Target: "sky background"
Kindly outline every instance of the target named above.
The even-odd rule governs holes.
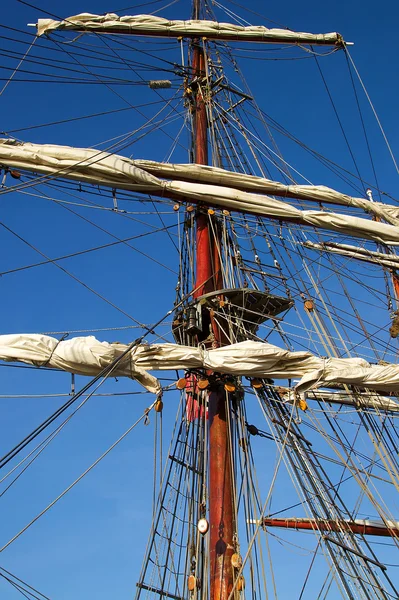
[[[3,553],[0,564],[54,600],[133,597],[150,525],[151,510],[154,416],[149,427],[140,426],[54,508]],[[90,147],[138,128],[160,108],[148,104],[161,99],[146,87],[133,85],[114,86],[119,96],[104,86],[18,81],[31,76],[19,73],[1,94],[0,130],[25,141]],[[337,31],[355,44],[350,51],[394,150],[398,148],[397,3],[349,0],[324,3],[313,1],[264,2],[251,0],[244,5],[268,18],[269,22],[228,2],[224,5],[254,24],[270,25],[271,20],[298,31],[322,32]],[[100,397],[90,400],[43,455],[2,498],[0,545],[8,541],[70,483],[131,425],[152,401],[151,395]],[[1,276],[2,294],[1,333],[67,331],[113,329],[94,333],[100,340],[130,342],[140,330],[122,329],[136,324],[51,265]],[[261,108],[300,139],[350,170],[354,169],[314,60],[273,61],[273,52],[247,60],[240,51],[239,63]],[[175,295],[177,254],[166,234],[155,234],[136,242],[136,247],[159,263],[121,245],[65,261],[62,265],[141,323],[155,323],[170,309]],[[2,222],[51,258],[107,243],[115,239],[47,199],[14,193],[2,195]],[[27,25],[50,12],[64,18],[81,12],[133,14],[151,12],[169,4],[160,2],[120,11],[125,5],[111,5],[103,0],[62,2],[41,0],[35,8],[10,0],[2,10],[0,49],[25,53],[31,40],[20,31],[32,32]],[[364,179],[374,181],[344,57],[340,52],[319,61]],[[4,454],[56,408],[66,398],[1,398],[0,449]],[[1,395],[67,394],[70,390],[70,375],[1,367]],[[119,239],[147,233],[150,224],[159,228],[159,216],[133,214],[128,218],[108,212],[76,210]],[[397,174],[364,96],[360,100],[371,143],[380,189],[397,196]],[[0,273],[44,259],[5,229],[0,236]],[[310,180],[350,191],[305,153],[298,153],[293,144],[281,141],[285,158]],[[124,151],[125,155],[164,161],[178,124],[165,125],[166,134],[145,138]],[[31,126],[139,104],[148,106],[98,118],[38,128]],[[164,435],[166,440],[173,425],[178,394],[168,393],[165,400]],[[191,2],[180,0],[158,14],[171,18],[190,18]],[[107,382],[101,389],[102,393],[141,391],[134,382]],[[2,61],[0,91],[19,60],[17,56]],[[6,583],[0,581],[0,598],[13,600],[21,596]],[[156,51],[169,60],[179,61],[179,48],[166,52],[162,44]],[[177,147],[173,160],[188,161],[186,149]],[[175,214],[163,207],[165,224],[175,224]],[[288,493],[288,482],[281,480],[282,497]],[[41,68],[57,76],[59,66]],[[140,211],[137,206],[124,203],[125,210]],[[160,94],[167,100],[175,93],[173,89]],[[112,207],[112,198],[105,194],[103,204]],[[166,335],[171,326],[168,322],[158,333]],[[138,50],[147,50],[149,46],[137,41]],[[263,446],[257,440],[253,443],[261,453]],[[126,71],[118,75],[139,79]],[[87,381],[77,378],[77,389]],[[282,592],[290,593],[288,580]]]

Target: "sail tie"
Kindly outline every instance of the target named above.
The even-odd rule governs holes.
[[[57,339],[57,343],[51,351],[49,356],[48,359],[38,368],[42,367],[46,367],[50,364],[54,354],[56,351],[61,342],[63,342],[69,335],[69,333],[65,333],[58,341]]]

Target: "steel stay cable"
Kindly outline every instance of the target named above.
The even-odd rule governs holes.
[[[384,500],[381,495],[376,490],[374,485],[370,481],[369,485],[365,485],[360,475],[365,473],[365,467],[361,462],[358,456],[356,456],[362,468],[359,470],[352,456],[339,438],[336,440],[339,444],[344,452],[344,457],[340,452],[337,446],[329,441],[329,436],[325,437],[327,443],[342,462],[342,464],[346,464],[348,469],[352,474],[352,476],[366,495],[371,504],[376,508],[380,517],[389,529],[389,523],[388,519],[394,520],[394,517],[390,514],[388,510],[384,510],[383,506],[386,505]],[[313,414],[313,420],[319,432],[323,432],[323,427],[319,424],[319,420],[316,415]],[[369,488],[370,487],[374,487],[376,493],[381,499],[381,503],[375,498]],[[335,426],[327,416],[331,428],[335,431]],[[386,471],[389,475],[390,473],[388,469]],[[397,539],[397,535],[392,536]]]
[[[239,3],[233,0],[226,0],[231,4],[237,6],[242,9],[257,16],[278,26],[289,31],[291,31],[289,27],[271,19],[263,15],[262,14],[252,10],[246,5],[239,4]],[[218,5],[221,6],[223,5]]]
[[[6,464],[24,447],[46,427],[53,421],[84,393],[103,376],[108,376],[116,367],[119,363],[133,348],[141,343],[150,333],[153,334],[157,327],[164,322],[166,318],[172,314],[178,307],[183,305],[186,300],[202,286],[198,286],[198,288],[191,290],[182,298],[180,302],[174,305],[173,309],[170,310],[152,326],[141,325],[148,331],[131,343],[121,355],[114,360],[111,364],[106,366],[102,371],[89,382],[66,403],[56,411],[16,446],[0,459],[0,469]],[[14,454],[9,458],[12,453]]]
[[[0,97],[4,92],[9,84],[13,79],[18,70],[20,70],[20,67],[33,46],[34,45],[37,38],[34,38],[29,47],[25,53],[17,66],[13,71],[11,75],[3,87],[0,92]],[[9,69],[7,70],[11,70],[13,69]]]
[[[349,60],[347,51],[345,52],[345,56],[348,70],[352,86],[360,119],[364,136],[373,173],[375,182],[375,187],[378,191],[379,195],[379,201],[382,202],[381,192],[380,192],[378,180],[373,157],[369,140],[359,100],[358,95],[350,66]]]
[[[145,51],[140,48],[131,46],[123,42],[117,34],[107,34],[108,39],[111,39],[116,45],[120,46],[129,50],[133,50],[138,53],[146,55],[156,59],[156,60],[174,67],[174,69],[167,69],[163,67],[154,67],[154,69],[167,72],[172,72],[176,74],[176,69],[180,69],[184,73],[188,72],[188,68],[185,68],[183,64],[179,64],[175,62],[170,61],[153,54],[150,52]],[[106,48],[107,47],[115,53],[118,57],[122,61],[131,68],[135,61],[127,60],[123,57],[120,57],[112,47],[106,44]],[[96,33],[96,37],[100,38],[102,34]],[[146,65],[146,63],[136,63],[142,65]]]
[[[0,566],[0,571],[2,571],[19,582],[24,585],[38,594],[43,598],[46,600],[51,600],[49,597],[43,594],[38,590],[34,588],[27,583],[10,572],[3,567]]]
[[[131,51],[146,55],[155,60],[174,68],[169,69],[154,63],[132,60],[128,58],[125,60],[126,64],[133,65],[141,71],[161,71],[170,72],[176,74],[176,68],[182,69],[184,67],[175,62],[171,62],[152,53],[144,51],[140,48],[122,44],[118,38],[114,35],[108,33],[108,37],[118,44],[126,47]],[[112,59],[110,53],[98,51],[98,47],[92,50],[88,48],[87,44],[78,44],[74,43],[73,48],[67,52],[72,58],[74,55],[91,60],[96,61],[96,64],[88,64],[84,66],[90,67],[108,69],[113,67],[97,63],[111,63],[119,65],[117,71],[124,71],[128,70],[121,66],[120,61]],[[31,53],[27,62],[53,67],[55,63],[60,63],[66,65],[74,64],[69,60],[55,59],[52,61],[49,57]],[[16,58],[23,56],[23,53],[11,48],[2,48],[0,52],[3,56],[9,57],[13,56]],[[0,35],[0,38],[19,43],[27,43],[24,41]],[[51,46],[37,44],[36,49],[50,50]],[[29,35],[22,30],[17,29],[16,31],[22,33]],[[0,28],[12,29],[0,24]],[[39,62],[33,59],[41,59],[46,62]],[[81,49],[85,52],[77,52],[76,49]],[[59,48],[58,52],[66,52]],[[49,41],[56,41],[51,38]],[[70,43],[66,42],[65,45]]]
[[[35,595],[31,594],[29,596],[23,591],[24,589],[21,585],[14,582],[9,578],[2,573],[0,573],[0,577],[1,577],[7,581],[23,596],[28,600],[32,600],[32,596],[35,600],[41,600],[40,598]],[[26,590],[25,591],[29,593],[29,592],[30,591]]]
[[[302,174],[294,168],[291,164],[284,160],[282,160],[281,156],[273,150],[264,142],[253,132],[246,127],[241,123],[239,121],[231,112],[229,114],[221,105],[217,104],[219,108],[223,114],[223,115],[230,123],[233,129],[237,131],[241,134],[240,127],[244,130],[262,146],[266,148],[268,152],[276,156],[280,161],[281,159],[284,165],[285,165],[299,175],[308,184],[312,185],[312,182],[309,180]],[[252,146],[268,160],[284,175],[287,175],[284,171],[273,159],[263,152],[260,149],[254,141]],[[293,182],[294,180],[291,178]]]
[[[145,6],[148,6],[154,4],[158,4],[164,0],[152,0],[152,1],[144,3],[137,4],[129,6],[128,7],[115,9],[109,12],[119,13],[120,12],[124,12],[125,10],[129,10],[133,8],[135,9],[138,8]]]
[[[0,494],[0,499],[41,454],[50,443],[54,440],[64,427],[88,400],[95,395],[95,392],[105,380],[105,379],[89,394],[88,394],[75,410],[48,436],[41,442],[0,480],[0,484],[9,476],[33,454],[37,451],[37,452],[33,457],[14,478]]]
[[[290,179],[289,165],[286,165],[280,150],[267,124],[263,119],[263,124],[268,135],[274,147],[276,152],[274,154],[281,160],[284,170],[282,171],[283,175],[287,174]],[[235,70],[239,75],[246,91],[249,96],[253,98],[253,95],[242,73],[238,66],[237,62],[231,53],[230,49],[228,53],[228,58],[231,62]],[[252,101],[254,106],[260,117],[262,116],[260,109],[257,104],[253,99]],[[258,157],[263,164],[267,172],[269,172],[265,161],[260,154]],[[272,159],[273,164],[278,168],[280,167]],[[241,107],[237,110],[241,111]],[[244,113],[246,116],[246,109]],[[271,156],[267,159],[270,160]]]
[[[25,59],[25,62],[42,65],[48,67],[54,67],[55,63],[66,65],[73,65],[71,61],[59,59],[51,59],[45,56],[39,56],[41,55],[31,53],[29,58]],[[141,71],[152,71],[150,70],[158,71],[160,70],[168,72],[174,72],[174,71],[157,67],[153,65],[142,63],[138,63],[135,61],[128,61],[136,66],[137,69]],[[0,55],[9,58],[19,58],[24,54],[15,50],[7,49],[0,50]],[[87,67],[100,68],[108,70],[115,70],[115,66],[107,66],[95,64],[88,64]],[[113,62],[114,64],[118,64],[118,71],[127,71],[128,69],[120,66],[119,61],[106,60],[98,58],[98,62]],[[70,68],[65,68],[65,70],[70,70],[75,72],[84,73],[84,71]],[[0,36],[1,40],[4,36]],[[13,38],[5,38],[9,40]]]
[[[36,10],[38,10],[54,18],[54,17],[59,20],[63,20],[68,22],[68,19],[63,19],[59,16],[46,10],[39,7],[30,3],[26,2],[26,0],[18,0],[16,1]],[[130,8],[145,6],[157,3],[163,0],[153,0],[150,2],[132,6],[126,8],[120,9],[119,8],[117,12],[121,12]]]
[[[170,310],[160,319],[153,325],[149,327],[144,326],[148,331],[132,342],[123,352],[123,353],[108,365],[97,375],[68,401],[40,425],[14,448],[1,458],[0,459],[0,469],[17,453],[21,450],[20,445],[24,443],[24,447],[31,441],[30,437],[34,434],[33,439],[58,416],[63,412],[77,399],[83,394],[102,377],[110,375],[123,358],[129,354],[134,347],[138,345],[164,321],[169,315],[173,313],[173,309]],[[10,459],[9,456],[14,453]]]
[[[93,49],[87,44],[80,45],[75,43],[68,53],[70,57],[78,56],[90,60],[95,60],[100,63],[110,63],[118,65],[121,70],[127,70],[120,67],[120,62],[113,59],[109,53],[100,51],[98,45]],[[167,70],[154,64],[133,61],[127,58],[128,63],[134,65],[141,70],[148,71],[161,69],[162,70]],[[65,49],[51,47],[46,44],[36,43],[35,48],[53,53],[56,52],[65,54]],[[0,24],[0,29],[4,28],[31,37],[35,37],[35,34],[31,34],[26,31]],[[0,39],[11,41],[15,44],[22,44],[26,45],[27,41],[14,38],[3,35],[0,35]],[[184,69],[184,65],[179,65],[160,58],[150,53],[153,58],[179,68]],[[58,63],[73,65],[73,62],[60,59],[54,59],[51,64]],[[110,66],[100,65],[86,65],[98,68],[110,69]],[[21,55],[23,54],[14,50],[4,49],[5,52]],[[140,53],[148,54],[137,48],[129,48]],[[30,57],[41,58],[40,55],[31,54]],[[70,42],[60,42],[61,45],[72,43]],[[51,60],[45,55],[42,60]],[[78,52],[76,49],[84,50],[84,52]],[[172,49],[167,42],[168,50]],[[55,40],[51,39],[52,43]]]
[[[271,496],[281,463],[283,459],[289,436],[290,432],[290,426],[293,420],[295,412],[295,402],[294,402],[284,438],[282,443],[281,448],[270,485],[268,494],[260,512],[259,521],[256,525],[253,535],[248,545],[247,551],[242,561],[242,566],[237,570],[235,582],[227,600],[233,600],[238,582],[249,556],[253,545],[258,535],[259,530],[261,526],[261,521]]]
[[[312,486],[314,490],[319,489],[320,491],[317,495],[319,501],[323,498],[322,504],[324,504],[324,508],[321,510],[328,510],[327,515],[329,514],[329,510],[333,508],[335,515],[334,519],[338,525],[342,519],[341,514],[339,507],[340,505],[346,514],[350,515],[347,510],[343,501],[337,494],[337,489],[335,497],[339,502],[332,500],[332,496],[327,492],[326,486],[322,484],[321,490],[319,484],[316,488],[313,484],[313,478],[307,481],[312,482]],[[309,465],[313,470],[316,469],[315,473],[319,472],[322,479],[319,481],[325,481],[325,483],[331,483],[326,473],[321,464],[316,461],[313,465],[313,461]],[[346,542],[349,546],[355,544],[355,551],[357,542],[353,539],[347,539]],[[354,562],[353,564],[348,564],[349,567],[356,569]],[[337,561],[336,566],[337,569],[342,570]],[[322,491],[324,487],[324,497],[319,495]],[[342,528],[341,533],[346,533]],[[296,443],[300,443],[300,439],[298,439]],[[299,456],[297,452],[294,456]],[[330,504],[330,509],[328,509],[328,504]],[[350,559],[350,563],[352,563],[352,559]],[[304,449],[305,450],[305,454],[308,452]],[[348,544],[350,540],[351,544]],[[343,580],[341,583],[345,583]],[[370,582],[371,586],[373,584]],[[327,505],[325,504],[327,501]]]
[[[121,60],[127,64],[123,57],[120,56],[102,37],[97,34],[102,43],[111,50],[113,51],[117,58]],[[132,104],[117,92],[109,85],[105,82],[105,86],[114,94],[121,99],[130,106]],[[163,110],[170,105],[177,95],[177,92],[155,116],[150,119],[150,121],[153,121],[155,117]],[[72,58],[81,66],[85,68],[87,72],[95,76],[101,83],[102,79],[95,75],[84,65],[75,57]],[[148,118],[143,113],[135,107],[133,107],[136,112],[146,119]],[[161,127],[158,129],[168,137],[172,137]],[[137,75],[143,80],[132,67],[131,65],[128,65],[133,72]],[[157,94],[160,98],[164,100],[164,98],[158,91]],[[67,54],[69,55],[69,51],[64,49]],[[55,41],[54,43],[59,46],[60,44]],[[172,111],[177,109],[172,107]]]
[[[302,502],[299,503],[304,507],[305,511],[309,517],[311,516],[310,511],[314,512],[315,507],[312,503],[312,500],[316,500],[319,504],[321,498],[320,493],[320,487],[316,486],[312,493],[305,485],[298,472],[297,466],[288,455],[283,459],[288,473],[299,497],[302,495]],[[272,431],[272,435],[275,442],[280,441],[282,444],[282,433],[276,431]],[[271,415],[266,416],[264,402],[262,403],[258,394],[256,394],[260,403],[263,414],[266,419],[269,420]],[[326,560],[328,555],[326,552],[326,548],[322,547],[322,551]],[[292,438],[290,443],[287,447],[291,447],[293,441]],[[330,554],[330,559],[334,560],[333,555]]]
[[[13,273],[22,271],[44,265],[82,255],[121,244],[122,243],[150,235],[168,230],[177,226],[177,223],[169,226],[164,226],[161,228],[126,238],[84,250],[57,257],[36,263],[34,263],[6,271],[0,272],[0,277]]]
[[[344,50],[358,78],[364,92],[371,108],[383,137],[386,144],[396,170],[399,174],[399,168],[392,150],[384,130],[378,116],[373,104],[358,71],[350,54],[347,47],[345,47]]]
[[[53,432],[43,440],[27,455],[4,476],[0,481],[1,484],[4,481],[19,467],[25,462],[37,451],[37,453],[12,481],[0,494],[1,498],[5,493],[19,478],[39,456],[42,452],[53,440],[60,432],[63,428],[76,413],[86,402],[90,397],[109,396],[114,397],[120,395],[148,394],[149,392],[145,391],[141,392],[128,392],[119,394],[119,393],[114,394],[110,393],[102,394],[96,394],[95,390],[89,394],[79,406]],[[163,394],[171,390],[164,387],[162,391]]]
[[[265,118],[272,122],[267,124],[275,129],[280,133],[286,136],[310,153],[317,159],[321,161],[326,166],[340,177],[343,178],[343,176],[336,172],[333,166],[341,170],[354,178],[359,179],[358,176],[345,169],[341,166],[322,155],[309,147],[284,128],[284,127],[269,115],[256,106],[259,114],[258,115],[254,114],[247,110],[246,113],[250,114],[263,123]],[[348,179],[343,179],[359,192],[363,191],[353,185]],[[370,187],[375,187],[371,183],[363,181],[364,183]],[[263,119],[259,117],[263,115]]]
[[[144,81],[143,79],[132,66],[128,64],[125,60],[113,47],[109,45],[104,36],[100,36],[96,34],[101,40],[101,42],[115,54],[117,58],[126,64],[140,79]],[[169,135],[162,127],[158,128],[166,135],[174,141],[171,135]],[[164,100],[164,96],[160,92],[155,89],[157,96]],[[176,96],[178,92],[176,92],[175,96],[165,105],[168,106]],[[124,45],[123,44],[118,37],[117,40],[120,45]],[[176,108],[172,106],[172,112],[177,112]],[[141,111],[136,111],[140,114],[142,114]],[[179,91],[183,87],[179,86]],[[179,142],[179,146],[183,147]]]
[[[109,88],[109,84],[117,86],[143,86],[148,85],[149,81],[132,82],[114,81],[111,80],[107,81],[100,81],[78,80],[71,79],[63,81],[56,81],[52,79],[36,79],[28,78],[26,79],[15,79],[13,83],[46,83],[60,85],[66,84],[67,85],[104,85]],[[172,85],[170,89],[175,90],[175,89],[179,90],[181,86]],[[0,78],[0,81],[8,81],[8,78]],[[0,69],[7,69],[0,66]],[[131,108],[135,108],[133,104]],[[117,93],[113,90],[117,95]]]
[[[150,80],[146,80],[142,78],[138,81],[127,79],[118,78],[113,76],[102,75],[102,79],[99,81],[93,81],[89,79],[85,79],[71,76],[57,75],[50,73],[33,71],[19,68],[18,71],[29,75],[40,75],[44,78],[52,78],[50,79],[17,79],[13,82],[41,82],[63,84],[67,83],[72,84],[87,84],[91,85],[98,84],[127,85],[144,85],[148,86]],[[70,71],[78,73],[84,73],[84,71],[64,67],[64,71]],[[11,71],[15,72],[12,67],[0,66],[0,69],[7,71]],[[89,72],[90,76],[98,78],[100,76],[93,72]],[[6,81],[11,82],[12,76]],[[165,69],[161,69],[162,71],[171,72]],[[3,89],[7,88],[6,84]],[[161,70],[156,68],[156,71]],[[175,83],[180,80],[176,80]]]
[[[113,360],[111,364],[106,366],[104,369],[75,394],[65,403],[44,421],[18,444],[1,458],[0,459],[0,469],[1,469],[48,426],[64,412],[93,385],[98,381],[104,377],[108,377],[128,353],[141,342],[144,336],[132,342],[124,352],[120,356]]]
[[[102,161],[105,153],[115,154],[115,152],[125,148],[131,144],[126,142],[126,141],[141,130],[148,127],[151,122],[157,117],[176,99],[177,92],[158,112],[149,119],[134,106],[121,97],[129,106],[141,114],[146,120],[146,122],[133,132],[128,133],[123,140],[97,152],[89,160],[86,158],[76,162],[72,167],[64,167],[55,171],[55,172],[50,175],[42,175],[35,178],[33,182],[18,184],[0,192],[2,194],[20,190],[21,189],[44,182],[46,183],[55,179],[64,173],[68,173],[73,168],[79,167],[83,163],[90,165],[95,164]],[[121,146],[122,142],[126,145]],[[162,131],[164,129],[158,128]],[[115,149],[119,146],[118,150]]]
[[[54,63],[60,63],[64,65],[71,65],[68,67],[63,67],[64,70],[83,74],[88,72],[72,68],[73,62],[66,60],[56,59],[53,61],[46,56],[34,55],[32,53],[29,59],[22,58],[21,63],[25,61],[33,64],[37,64],[46,67],[54,68]],[[127,68],[120,67],[120,63],[109,58],[104,59],[99,57],[98,54],[108,56],[110,55],[99,52],[93,56],[89,56],[81,53],[68,51],[68,55],[72,58],[78,56],[107,63],[111,62],[118,65],[118,68],[111,66],[105,66],[101,64],[89,64],[85,65],[78,63],[83,67],[98,69],[125,71],[130,70]],[[168,69],[162,66],[148,63],[143,63],[127,60],[126,64],[135,66],[137,71],[152,72],[158,72],[160,71],[178,76],[175,69]],[[41,71],[25,70],[18,67],[18,71],[34,75],[41,75],[44,77],[53,77],[56,79],[65,79],[67,76],[48,73]],[[23,56],[22,53],[8,49],[4,49],[0,54],[10,59],[16,57]],[[115,85],[132,82],[130,80],[126,80],[105,75],[105,78],[115,80]],[[72,83],[77,83],[83,81],[79,78],[70,77]],[[165,60],[157,58],[161,61],[176,67],[179,66]],[[20,40],[14,40],[4,36],[0,36],[1,39],[6,39],[18,42]],[[12,67],[3,66],[2,69],[12,71]],[[31,83],[42,81],[37,79],[28,79]],[[89,72],[89,74],[96,77],[100,76],[93,72]],[[19,82],[26,80],[20,78],[13,81]],[[65,53],[65,49],[58,50]],[[136,51],[144,53],[141,49]],[[145,52],[154,58],[155,56]],[[10,81],[14,77],[10,76]],[[33,44],[37,38],[34,38]],[[44,48],[42,45],[38,47]],[[34,59],[41,59],[40,61]]]
[[[153,15],[154,15],[160,12],[166,8],[175,4],[181,0],[171,0],[169,3],[154,11],[148,14]]]
[[[0,395],[0,399],[40,399],[49,398],[66,397],[70,397],[71,393],[61,393],[59,394],[26,394],[12,395],[6,394]],[[112,397],[134,395],[141,395],[146,394],[150,392],[144,390],[142,391],[116,392],[109,392],[105,393],[93,394],[97,397]],[[163,381],[171,381],[175,382],[175,380],[171,378],[159,378]],[[164,388],[163,392],[167,391],[171,391]],[[333,462],[333,458],[329,460]]]
[[[308,146],[302,141],[292,134],[279,123],[264,111],[260,109],[260,111],[264,118],[270,120],[269,126],[275,129],[280,133],[290,139],[310,154],[344,181],[354,189],[360,193],[363,192],[362,188],[357,187],[354,183],[340,173],[340,171],[355,179],[360,181],[358,176],[354,173],[346,169],[341,165],[324,156],[315,150]],[[376,189],[374,185],[367,181],[363,180],[361,181],[371,188]],[[391,196],[380,190],[376,190],[383,195]],[[260,120],[258,116],[252,113],[248,113]]]
[[[334,112],[344,139],[348,150],[353,162],[356,171],[359,179],[362,184],[364,193],[365,193],[365,186],[363,178],[362,178],[353,152],[351,147],[340,117],[328,86],[316,55],[313,56],[316,62],[317,68],[323,82]],[[312,46],[309,47],[314,51],[313,50]]]
[[[121,238],[102,227],[93,221],[92,221],[78,212],[67,206],[55,198],[50,197],[42,191],[43,196],[54,202],[62,208],[78,217],[80,219],[88,223],[92,226],[108,235],[112,238],[121,241]],[[154,258],[154,257],[137,248],[126,241],[123,242],[128,247],[167,270],[175,274],[177,273],[168,266]],[[123,212],[117,211],[111,211],[115,214],[127,219],[144,225],[148,227],[152,227],[154,232],[160,230],[156,226],[144,221],[134,218]],[[91,205],[96,205],[88,200],[85,200]],[[68,193],[68,195],[74,197],[74,194]],[[48,187],[54,187],[50,183]],[[20,192],[22,193],[29,194],[28,192]]]
[[[60,265],[56,262],[52,261],[49,257],[27,241],[14,231],[3,223],[0,221],[0,226],[7,230],[21,241],[51,262],[60,270],[77,282],[83,287],[108,304],[114,308],[119,312],[137,324],[141,326],[146,330],[146,326],[101,294],[87,284],[69,271]]]
[[[311,518],[311,513],[315,514],[315,506],[312,501],[316,501],[320,510],[320,500],[322,499],[320,485],[314,486],[313,491],[309,490],[298,471],[298,466],[289,455],[284,458],[284,462],[294,487],[299,497],[303,496],[300,503],[304,508],[307,515]],[[326,560],[329,555],[333,562],[329,565],[331,569],[334,562],[334,553],[326,552],[327,549],[323,546],[321,549]],[[272,430],[272,435],[275,442],[278,440],[282,443],[282,433]],[[264,416],[268,421],[271,416],[266,414],[264,404],[258,394],[256,394],[260,403]],[[336,572],[334,576],[338,585],[337,574]],[[287,447],[291,447],[293,441],[292,438],[290,443]],[[272,425],[269,421],[269,427]],[[315,535],[313,531],[311,535]]]
[[[76,479],[44,509],[0,549],[0,553],[3,551],[9,546],[32,525],[51,508],[64,496],[107,455],[138,425],[143,419],[147,418],[148,414],[156,404],[156,399],[144,412],[138,420],[134,423],[99,457]],[[130,346],[129,349],[124,354],[131,350]],[[132,347],[136,343],[132,343]]]
[[[23,131],[45,127],[68,123],[75,121],[107,115],[132,110],[132,107],[128,106],[129,107],[125,107],[108,111],[104,111],[99,113],[93,113],[89,115],[85,115],[57,121],[46,123],[34,125],[27,127],[5,131],[0,132],[0,133],[8,135],[12,133],[17,133]],[[141,105],[137,105],[137,108],[148,106],[156,104],[159,104],[163,101],[156,101],[152,103],[148,103]]]

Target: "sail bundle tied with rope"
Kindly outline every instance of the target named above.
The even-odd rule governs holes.
[[[296,32],[286,29],[269,28],[262,26],[244,26],[228,23],[219,23],[215,21],[199,20],[171,20],[152,15],[119,16],[114,13],[99,15],[83,13],[60,21],[48,19],[39,19],[37,26],[37,35],[49,34],[54,31],[65,30],[105,33],[122,33],[134,35],[169,37],[205,37],[212,39],[261,42],[268,43],[331,45],[343,46],[344,42],[341,35],[335,32],[323,34],[315,34],[303,32]]]
[[[161,196],[185,202],[202,203],[213,206],[279,220],[297,223],[393,246],[399,245],[399,212],[396,207],[359,198],[354,198],[323,186],[288,186],[262,178],[196,165],[163,165],[146,161],[137,161],[121,156],[89,148],[76,148],[65,146],[22,143],[15,140],[0,139],[0,166],[44,174],[43,182],[49,178],[66,178],[89,184],[105,186]],[[290,204],[266,195],[262,192],[303,199],[331,202],[357,207],[383,219],[390,224],[354,216],[333,212],[300,209]],[[15,185],[16,191],[33,183]],[[166,181],[154,173],[171,178]],[[240,188],[252,190],[247,192]]]
[[[94,336],[78,337],[60,341],[50,336],[39,334],[9,334],[0,336],[0,360],[8,362],[20,362],[38,367],[46,367],[53,368],[79,375],[90,376],[98,375],[103,369],[110,365],[128,349],[128,345],[116,343],[100,342]],[[136,380],[149,391],[157,394],[161,391],[161,387],[157,379],[145,370],[135,365],[135,352],[141,346],[137,346],[124,357],[112,372],[112,377],[127,377]]]
[[[135,379],[152,393],[160,393],[161,383],[147,371],[204,369],[226,374],[253,378],[300,379],[294,390],[300,395],[310,390],[334,384],[355,385],[363,388],[399,392],[399,365],[373,365],[360,358],[320,358],[306,351],[292,352],[265,342],[246,341],[210,350],[173,344],[137,345],[120,363],[112,375]],[[39,367],[50,367],[76,374],[94,376],[124,352],[129,346],[118,343],[99,342],[94,336],[78,337],[62,341],[49,336],[38,334],[10,334],[0,336],[0,360],[11,362],[15,361]],[[367,406],[390,410],[399,410],[399,404],[385,397],[383,403],[376,396],[370,395],[365,402]]]

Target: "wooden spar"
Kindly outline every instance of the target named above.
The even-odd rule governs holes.
[[[232,466],[229,439],[229,426],[226,416],[227,394],[223,391],[210,391],[209,396],[208,416],[209,426],[209,506],[210,537],[209,544],[210,554],[209,558],[210,572],[210,600],[227,600],[233,588],[233,568],[231,559],[234,549],[235,522],[233,508]],[[211,236],[208,214],[198,209],[196,219],[196,297],[208,292],[217,290],[220,277],[220,258],[218,250],[219,241]],[[205,100],[199,87],[194,98],[194,155],[196,164],[208,164],[208,146],[207,131],[208,125]],[[193,77],[199,80],[205,75],[205,56],[198,39],[193,41]],[[216,347],[221,345],[222,341],[219,329],[213,320],[212,325]],[[194,0],[194,19],[198,19],[200,14],[201,0]]]
[[[344,520],[339,522],[332,520],[321,520],[301,518],[297,519],[293,518],[289,519],[281,518],[262,518],[262,525],[265,527],[276,527],[300,530],[325,531],[339,532],[348,531],[358,534],[391,537],[399,537],[399,523],[393,521],[391,526],[387,526],[383,523],[379,524],[373,524],[366,520],[365,522]]]
[[[236,29],[226,30],[223,26],[213,22],[208,30],[203,30],[200,26],[196,29],[192,21],[185,22],[179,21],[170,21],[168,28],[154,27],[154,23],[150,23],[145,26],[142,22],[135,26],[134,21],[129,23],[123,22],[117,15],[115,21],[107,26],[106,18],[100,22],[96,21],[97,15],[87,15],[94,18],[95,22],[90,23],[90,21],[82,22],[80,15],[61,21],[53,21],[46,19],[42,19],[36,24],[28,24],[28,26],[36,27],[38,36],[59,30],[66,30],[107,34],[115,34],[156,37],[197,39],[201,36],[211,40],[238,42],[242,41],[260,43],[292,45],[319,45],[334,46],[338,48],[343,48],[347,45],[352,45],[352,42],[345,42],[340,34],[336,32],[324,34],[316,34],[276,29],[258,28],[254,31],[247,31],[242,39],[238,34]],[[141,19],[152,18],[148,15],[140,15]],[[124,17],[128,19],[135,17]]]

